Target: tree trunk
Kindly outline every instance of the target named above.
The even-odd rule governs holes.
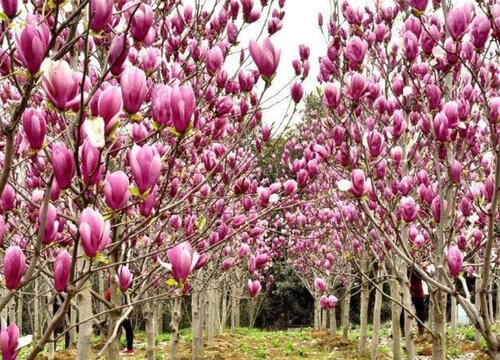
[[[36,278],[34,284],[34,291],[35,295],[34,304],[34,313],[33,332],[34,338],[38,339],[40,335],[40,323],[39,325],[40,315],[39,305],[40,297],[37,295],[40,294],[39,289],[39,282],[38,278]]]
[[[406,352],[407,356],[407,360],[412,360],[415,358],[415,354],[413,338],[414,326],[414,314],[412,304],[411,296],[409,287],[410,285],[405,266],[403,266],[402,274],[403,280],[403,284],[401,285],[403,304],[409,311],[404,310],[404,316],[405,338]]]
[[[173,300],[173,304],[171,314],[171,327],[172,331],[171,336],[171,340],[170,359],[173,360],[177,359],[178,352],[179,334],[179,327],[181,318],[182,302],[182,297],[177,297]]]
[[[214,290],[213,288],[214,312],[213,320],[214,322],[213,327],[214,335],[218,335],[220,333],[221,325],[221,295],[218,290],[218,286],[215,286]]]
[[[233,335],[237,327],[237,315],[239,318],[239,311],[237,308],[237,296],[238,298],[237,289],[238,285],[233,285],[231,289],[231,332]]]
[[[54,303],[51,302],[51,293],[47,293],[46,297],[47,313],[47,321],[48,325],[52,320],[53,316],[53,307],[55,302],[57,302],[57,296],[54,300],[53,298]],[[53,331],[50,335],[48,346],[48,352],[47,359],[49,360],[53,360],[55,353],[54,333]]]
[[[481,285],[481,281],[479,276],[478,275],[475,279],[475,305],[477,309],[478,313],[481,313],[481,301],[480,297],[479,288]],[[481,334],[477,329],[476,327],[475,334],[475,344],[480,347]]]
[[[375,292],[375,300],[373,312],[373,326],[371,348],[371,359],[373,360],[377,359],[378,347],[379,343],[379,339],[381,320],[382,293],[376,289]],[[383,284],[380,280],[380,276],[382,275],[382,271],[379,269],[380,265],[378,265],[375,272],[376,282],[377,287],[382,288]]]
[[[395,301],[391,301],[391,317],[392,325],[391,323],[393,340],[392,342],[393,358],[396,359],[401,359],[401,340],[400,317],[402,309]],[[390,283],[390,291],[391,297],[400,301],[399,285],[398,281],[394,278]]]
[[[322,310],[321,313],[321,329],[323,330],[327,328],[327,321],[328,317],[327,316],[327,312],[326,310]]]
[[[450,294],[451,306],[451,334],[452,338],[455,338],[457,334],[457,301],[455,296],[451,295]]]
[[[156,308],[156,333],[160,335],[163,334],[164,330],[163,322],[164,312],[164,305],[163,301],[161,301],[157,303]]]
[[[335,334],[337,333],[336,314],[336,308],[334,308],[330,310],[329,315],[330,316],[329,323],[329,331],[331,334]]]
[[[214,336],[215,310],[214,311],[215,306],[214,291],[211,287],[211,285],[209,285],[210,288],[208,289],[207,294],[207,308],[208,312],[207,317],[207,342],[212,344]]]
[[[495,319],[496,321],[500,321],[500,272],[498,272],[498,275],[495,282],[496,282],[496,306]]]
[[[155,360],[155,347],[156,325],[156,315],[152,304],[145,303],[143,307],[143,313],[145,321],[145,329],[147,341],[147,345],[146,354],[148,360]]]
[[[431,300],[433,303],[433,332],[432,355],[432,360],[445,360],[446,356],[446,294],[442,291],[438,289],[434,289],[431,293]],[[437,281],[442,283],[444,281],[442,278],[443,276],[438,272],[438,277]]]
[[[360,298],[360,329],[359,346],[360,356],[366,356],[367,344],[368,317],[369,295],[369,283],[367,279],[362,278],[363,283],[362,284]],[[362,267],[362,271],[366,274],[368,273],[368,263],[364,260]]]
[[[120,344],[120,340],[117,335],[110,343],[106,349],[105,353],[106,355],[106,360],[119,360]],[[107,331],[107,336],[108,340],[112,335],[117,324],[121,317],[122,311],[120,310],[110,311],[108,318]],[[111,302],[116,306],[120,306],[122,302],[122,294],[115,283],[111,283]],[[114,270],[110,269],[113,277],[116,275]]]
[[[319,301],[319,297],[317,289],[316,292],[316,296],[314,296],[314,329],[316,330],[320,329],[320,323],[321,309]]]
[[[92,333],[92,321],[87,321],[80,324],[79,327],[79,340],[77,344],[77,360],[86,360],[90,358],[89,352],[91,347]],[[78,303],[79,315],[79,321],[83,321],[91,318],[93,314],[92,311],[92,300],[90,292],[88,286],[90,286],[88,282],[79,294],[77,299]]]
[[[19,294],[17,298],[17,307],[16,312],[17,318],[16,323],[20,330],[22,331],[23,325],[23,307],[22,294]]]
[[[75,349],[77,344],[76,335],[76,327],[74,326],[76,323],[77,315],[77,311],[73,308],[75,307],[71,306],[69,311],[70,315],[70,319],[69,323],[70,327],[69,334],[69,338],[70,348]]]
[[[220,321],[220,330],[223,331],[226,329],[227,311],[227,306],[228,308],[227,301],[227,292],[226,283],[222,288],[222,305]]]
[[[342,318],[341,318],[343,334],[343,338],[347,340],[348,338],[349,324],[350,326],[349,319],[350,304],[351,292],[351,282],[349,281],[345,288],[345,295],[342,304]]]
[[[192,325],[193,338],[192,341],[192,360],[199,360],[201,352],[202,323],[201,325],[200,298],[198,288],[195,288],[191,296]]]
[[[252,328],[254,327],[256,315],[257,305],[256,300],[255,298],[251,298],[250,300],[249,298],[249,327]]]

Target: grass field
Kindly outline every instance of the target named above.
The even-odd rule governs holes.
[[[307,328],[287,331],[265,331],[256,329],[240,328],[233,334],[227,332],[216,336],[213,343],[205,345],[202,360],[257,360],[261,359],[290,360],[302,359],[335,360],[367,359],[370,357],[360,357],[358,350],[358,342],[359,330],[355,328],[350,330],[348,339],[343,339],[340,334],[332,335],[325,331],[315,331]],[[461,327],[456,338],[449,338],[447,354],[449,359],[465,360],[477,360],[488,359],[483,352],[484,343],[478,345],[474,343],[475,331],[470,327]],[[392,359],[391,353],[392,341],[390,328],[386,326],[381,329],[378,360]],[[191,332],[189,328],[181,330],[179,360],[186,360],[191,359],[190,345],[191,339]],[[430,334],[417,339],[415,345],[418,359],[428,359],[432,352]],[[156,337],[156,359],[168,359],[170,334],[163,334]],[[126,357],[134,360],[145,359],[146,342],[144,333],[138,332],[135,337],[135,355]],[[55,355],[55,360],[67,360],[75,358],[75,350],[59,350]],[[102,343],[99,338],[95,338],[94,350],[98,350]],[[38,359],[47,359],[46,354],[42,354]]]

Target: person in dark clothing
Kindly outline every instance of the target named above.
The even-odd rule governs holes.
[[[418,331],[418,335],[423,335],[424,331],[423,323],[425,320],[425,295],[422,280],[416,272],[412,271],[409,275],[410,279],[410,294],[413,306],[415,307],[416,317],[419,321],[417,321]],[[405,315],[403,310],[400,317],[400,325],[403,336],[404,336]]]
[[[132,322],[129,318],[124,319],[121,324],[125,332],[126,340],[126,349],[119,353],[122,355],[132,355],[134,354],[133,345],[133,338],[134,338]],[[111,288],[107,288],[109,289],[103,294],[103,296],[107,301],[111,301]],[[124,296],[124,303],[126,303],[126,299]]]

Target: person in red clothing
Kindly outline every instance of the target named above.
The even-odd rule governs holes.
[[[410,271],[409,278],[410,276],[410,293],[412,302],[414,307],[415,307],[416,317],[419,321],[417,321],[418,331],[419,336],[424,334],[424,328],[423,324],[425,320],[425,300],[426,296],[424,291],[422,279],[418,275],[415,271]],[[405,318],[403,309],[400,318],[400,325],[403,336],[404,336],[404,322]]]
[[[134,337],[132,324],[130,319],[128,318],[124,320],[123,321],[121,325],[125,331],[126,339],[127,344],[126,349],[121,352],[120,351],[120,355],[134,355],[133,344],[133,337]],[[104,292],[103,296],[107,301],[111,301],[111,288],[109,288]],[[126,298],[124,296],[124,302],[126,302]]]

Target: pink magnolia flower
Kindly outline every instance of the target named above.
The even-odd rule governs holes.
[[[97,110],[98,114],[103,120],[106,126],[107,132],[112,126],[115,122],[115,120],[121,111],[123,107],[123,100],[121,91],[120,87],[116,86],[109,86],[101,92],[98,101],[97,106]]]
[[[117,271],[116,279],[120,288],[121,292],[126,292],[130,287],[132,283],[133,279],[133,276],[127,266],[120,265]]]
[[[323,99],[323,104],[324,106],[332,109],[336,109],[339,105],[341,100],[341,93],[340,88],[337,84],[327,83],[324,90]]]
[[[6,224],[5,219],[1,214],[0,217],[0,247],[4,248],[3,247],[3,242],[6,230]]]
[[[153,147],[146,145],[142,147],[135,145],[134,146],[129,154],[129,160],[132,172],[133,179],[141,193],[144,193],[155,185],[160,175],[161,166],[160,157]]]
[[[460,183],[461,181],[461,176],[463,168],[463,165],[459,163],[456,159],[453,159],[451,164],[450,167],[450,171],[451,179],[456,183]]]
[[[408,61],[412,61],[416,59],[418,55],[419,50],[418,47],[418,39],[414,33],[410,31],[406,31],[404,35],[403,41],[404,43],[404,50],[405,56]]]
[[[375,158],[379,156],[383,150],[384,140],[381,134],[376,130],[374,130],[367,135],[367,143],[369,152],[371,157]]]
[[[153,24],[154,16],[151,6],[146,3],[141,3],[137,9],[136,8],[137,5],[130,5],[129,12],[131,16],[130,23],[130,32],[134,40],[140,42],[145,40],[152,25]]]
[[[126,204],[128,200],[130,195],[129,189],[129,180],[127,175],[122,171],[116,171],[116,172],[107,174],[105,181],[104,188],[105,199],[106,203],[111,209],[116,210],[123,208]]]
[[[500,118],[500,97],[494,97],[489,100],[489,102],[490,114],[489,119],[492,124],[499,122]]]
[[[134,114],[138,112],[146,99],[149,90],[148,89],[146,77],[144,71],[136,67],[128,67],[122,74],[120,80],[123,102],[124,107],[129,114]]]
[[[43,244],[47,245],[53,242],[58,231],[59,225],[59,221],[57,221],[57,213],[56,209],[53,205],[49,203],[47,208],[47,212],[45,225],[44,234],[42,240]],[[39,224],[41,225],[43,213],[41,208],[38,217]]]
[[[366,192],[365,174],[364,174],[363,170],[359,169],[355,169],[352,171],[351,178],[351,186],[350,190],[354,196],[359,197],[363,196]]]
[[[24,66],[27,68],[30,73],[34,74],[38,72],[42,63],[43,62],[50,38],[50,30],[46,22],[42,22],[38,24],[38,20],[34,19],[33,24],[30,22],[24,26],[20,33],[16,33],[15,40],[16,55]]]
[[[18,356],[19,351],[18,347],[19,343],[19,336],[20,334],[18,326],[14,323],[12,323],[7,327],[2,327],[0,331],[0,347],[2,355],[2,360],[16,360]]]
[[[441,200],[439,195],[435,196],[431,203],[431,208],[434,219],[437,224],[441,221],[441,215],[442,217],[441,210],[441,201],[444,201],[443,206],[443,210],[446,211],[447,209],[447,201],[445,200]]]
[[[220,268],[222,271],[226,271],[232,268],[235,264],[235,260],[233,257],[229,257],[225,259],[224,259],[221,264]]]
[[[301,83],[297,82],[296,82],[291,85],[291,95],[292,99],[295,103],[299,103],[301,100],[303,96],[304,92]]]
[[[109,222],[104,220],[101,214],[94,210],[87,207],[80,215],[79,220],[79,231],[81,238],[81,244],[86,255],[90,258],[94,258],[98,253],[106,248],[110,242],[110,226]]]
[[[449,32],[453,40],[459,40],[464,34],[467,30],[468,24],[467,16],[465,12],[462,8],[455,8],[450,10],[448,14],[446,23]]]
[[[46,120],[44,114],[40,110],[33,108],[29,108],[24,111],[22,118],[22,122],[25,133],[31,148],[38,150],[42,147],[45,138],[46,130]]]
[[[356,72],[350,74],[345,76],[346,96],[354,101],[358,101],[362,98],[365,93],[367,86],[366,80],[364,76]]]
[[[448,248],[448,252],[447,259],[449,270],[451,275],[455,277],[459,275],[462,270],[463,264],[463,256],[460,250],[456,245],[453,245]]]
[[[486,16],[476,16],[472,22],[471,27],[471,40],[474,46],[479,49],[483,48],[487,41],[488,41],[489,35],[491,28],[491,24],[489,20]]]
[[[247,287],[249,294],[249,295],[251,298],[255,298],[260,292],[262,288],[261,283],[257,280],[252,281],[250,278],[247,283]]]
[[[57,182],[58,187],[63,190],[69,188],[72,180],[75,175],[75,161],[72,152],[62,143],[58,143],[52,146],[51,157],[51,161],[54,173],[55,178]]]
[[[320,292],[324,292],[327,291],[327,285],[325,280],[321,278],[317,278],[314,280],[314,284],[316,287]]]
[[[164,126],[171,120],[171,106],[170,108],[171,100],[171,93],[172,87],[165,85],[160,85],[153,90],[152,97],[152,112],[154,121],[158,124]]]
[[[252,90],[255,84],[256,78],[255,80],[254,74],[253,72],[245,70],[241,70],[238,74],[238,82],[241,90],[244,91],[248,92]]]
[[[17,289],[26,271],[26,258],[22,250],[19,246],[10,246],[6,251],[4,257],[3,264],[3,268],[6,286],[9,289]]]
[[[91,15],[90,28],[95,32],[99,32],[104,29],[105,29],[108,24],[110,24],[112,15],[113,7],[113,0],[92,0],[90,4],[91,8]]]
[[[108,57],[108,62],[111,68],[111,73],[116,76],[121,74],[124,68],[124,63],[128,57],[129,51],[129,43],[124,33],[120,35],[115,37],[112,42],[109,50]]]
[[[290,180],[285,181],[283,185],[284,193],[289,196],[297,191],[297,186],[298,186],[296,181],[292,179],[288,179]]]
[[[2,193],[1,198],[1,209],[4,211],[10,211],[14,208],[16,199],[16,194],[14,189],[10,184],[6,184]]]
[[[195,97],[193,89],[190,85],[185,85],[180,87],[176,86],[172,87],[170,94],[170,102],[172,121],[177,132],[184,133],[188,127],[192,116],[194,112],[195,108]]]
[[[206,60],[207,68],[210,74],[215,74],[221,67],[223,63],[224,59],[224,55],[222,49],[218,46],[214,46],[213,48],[208,51]]]
[[[173,278],[177,281],[181,282],[186,281],[191,273],[194,269],[197,264],[200,255],[196,252],[194,252],[189,242],[185,241],[185,242],[180,243],[175,246],[167,251],[167,255],[171,265],[171,269]]]
[[[356,64],[360,64],[364,61],[365,54],[368,48],[368,43],[362,39],[357,36],[353,36],[347,45],[344,49],[344,56],[350,61]]]
[[[81,100],[80,91],[80,86],[81,76],[72,70],[69,65],[65,60],[53,61],[49,61],[49,65],[42,78],[42,85],[50,101],[57,107],[63,110],[67,110],[78,106]]]
[[[81,170],[84,182],[89,185],[96,185],[100,183],[103,169],[104,169],[104,165],[100,163],[100,154],[99,149],[92,145],[90,141],[87,139],[82,147],[81,166]]]
[[[71,268],[72,260],[71,256],[66,250],[62,250],[57,256],[54,263],[54,287],[57,292],[63,292],[66,288],[69,280]]]
[[[18,6],[18,0],[1,0],[0,3],[1,3],[4,14],[8,16],[6,17],[12,18],[16,15]]]
[[[449,126],[448,118],[444,115],[442,113],[438,113],[435,117],[433,123],[434,134],[437,140],[441,142],[445,142],[448,141],[451,134],[451,130]]]
[[[320,305],[322,309],[328,310],[334,308],[335,308],[336,305],[338,300],[337,299],[334,295],[326,296],[327,295],[322,295],[320,299]]]
[[[274,47],[269,38],[265,38],[262,47],[256,42],[252,40],[250,41],[249,48],[250,53],[260,73],[266,81],[270,81],[275,74],[279,63],[280,57],[280,50],[276,51]]]
[[[424,12],[428,4],[428,0],[410,0],[410,6],[421,12]]]
[[[408,223],[415,221],[418,215],[419,211],[419,206],[416,204],[414,199],[410,196],[406,197],[403,197],[400,201],[400,205],[399,207],[403,220]]]

